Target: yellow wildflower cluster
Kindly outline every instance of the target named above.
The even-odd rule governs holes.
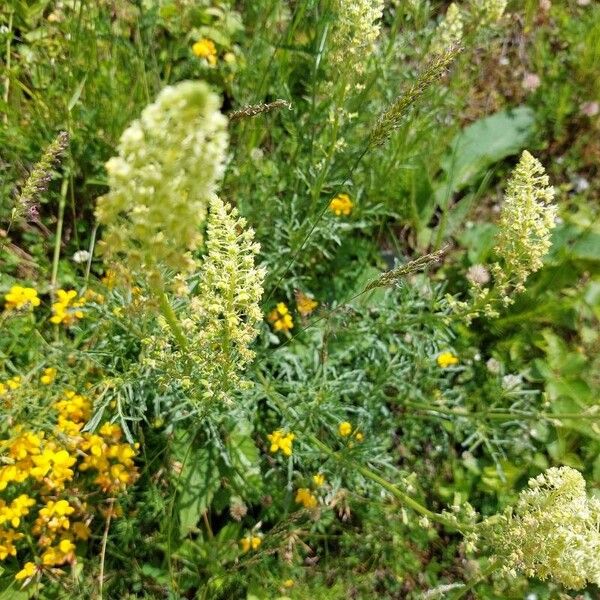
[[[70,290],[66,291],[61,289],[57,291],[57,301],[52,304],[52,315],[49,320],[55,324],[63,324],[66,326],[71,326],[78,320],[84,317],[84,313],[81,309],[87,301],[82,297],[78,299],[78,293],[74,290]]]
[[[352,430],[352,425],[348,422],[344,421],[339,424],[338,429],[340,436],[345,437],[349,436],[351,434]]]
[[[325,477],[322,473],[318,473],[314,475],[313,474],[312,480],[316,487],[322,487],[325,483]]]
[[[0,397],[5,396],[9,391],[13,391],[17,389],[21,386],[21,376],[14,376],[4,381],[0,381]]]
[[[240,545],[243,553],[247,553],[250,549],[257,550],[260,546],[262,542],[262,537],[255,535],[248,535],[240,540]]]
[[[57,373],[57,369],[53,367],[49,367],[44,369],[42,376],[40,378],[40,382],[45,385],[49,385],[53,383],[56,377]]]
[[[217,61],[217,51],[214,42],[208,38],[201,38],[193,44],[192,49],[193,54],[198,57],[205,59],[208,64],[212,66],[216,65]]]
[[[302,317],[306,317],[310,315],[317,307],[319,303],[312,298],[299,291],[296,294],[296,304],[298,312]]]
[[[305,509],[315,509],[318,505],[318,499],[314,491],[308,488],[302,487],[297,490],[295,498],[295,502],[302,505]],[[312,476],[312,484],[315,489],[321,488],[325,485],[326,481],[324,474],[320,473],[317,473]]]
[[[5,309],[8,311],[26,309],[31,309],[40,305],[40,300],[37,295],[37,291],[33,288],[16,285],[10,288],[9,292],[5,294]]]
[[[460,360],[453,353],[449,351],[445,351],[438,355],[436,360],[439,367],[444,369],[458,364]]]
[[[292,433],[284,433],[281,429],[267,435],[270,442],[270,450],[273,454],[280,450],[285,456],[290,456],[292,453],[292,443],[296,436]]]
[[[277,304],[275,309],[268,314],[268,319],[272,324],[275,331],[280,331],[287,332],[292,329],[294,325],[292,316],[289,312],[289,310],[286,304],[282,302]]]
[[[55,430],[51,433],[32,431],[18,425],[7,439],[0,439],[0,489],[3,498],[0,502],[0,561],[33,547],[31,540],[35,541],[37,558],[24,564],[14,577],[26,584],[36,575],[48,569],[71,563],[75,560],[76,542],[88,540],[90,534],[89,523],[107,495],[113,496],[122,491],[137,478],[137,470],[133,461],[137,447],[121,442],[122,430],[117,424],[104,423],[97,433],[80,432],[91,415],[92,407],[89,399],[72,391],[67,391],[52,405],[57,414]],[[82,493],[87,490],[94,492],[92,496],[98,504],[89,504],[80,500]],[[49,367],[42,376],[48,378],[46,385],[51,385],[57,370]],[[27,493],[22,493],[23,484],[27,485]],[[104,494],[98,495],[98,487]]]
[[[306,488],[298,488],[295,498],[296,503],[301,504],[305,507],[303,508],[311,509],[315,508],[318,504],[317,498],[310,489]]]
[[[336,216],[347,216],[351,214],[353,206],[353,203],[350,198],[348,194],[344,193],[339,193],[330,201],[329,208]]]
[[[340,436],[345,438],[352,435],[355,441],[361,443],[364,439],[364,434],[357,429],[353,429],[352,424],[346,421],[339,423],[338,432]],[[350,440],[349,447],[352,447],[354,442]]]

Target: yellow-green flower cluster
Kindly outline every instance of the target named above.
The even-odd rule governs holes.
[[[380,20],[383,12],[384,4],[383,0],[334,0],[332,7],[335,17],[333,29],[330,38],[330,62],[335,71],[349,75],[363,73],[370,53],[379,35],[380,29]]]
[[[550,248],[551,231],[555,226],[556,208],[552,203],[555,193],[541,163],[525,150],[508,184],[502,209],[495,251],[502,260],[502,266],[496,263],[492,268],[495,280],[495,287],[505,305],[514,302],[513,295],[525,290],[524,284],[527,278],[542,267],[543,258]]]
[[[438,26],[435,32],[431,47],[431,52],[435,54],[442,54],[452,48],[460,44],[463,37],[464,24],[462,15],[460,10],[456,3],[453,3],[448,6],[445,17]]]
[[[507,4],[507,0],[470,0],[471,10],[475,15],[480,25],[484,27],[497,23],[503,17]]]
[[[121,442],[122,431],[118,425],[105,423],[97,434],[80,431],[91,414],[91,400],[72,391],[66,391],[53,406],[57,415],[55,430],[51,434],[30,430],[18,425],[7,439],[0,439],[0,489],[2,496],[0,503],[0,561],[34,550],[36,557],[24,563],[14,577],[25,584],[48,569],[57,574],[56,567],[74,562],[77,542],[86,541],[91,534],[88,525],[96,511],[102,513],[106,496],[112,497],[121,492],[137,478],[137,470],[133,462],[136,451],[135,446]],[[88,495],[93,501],[81,502],[82,493]]]
[[[262,283],[265,271],[254,263],[260,246],[254,242],[254,233],[239,216],[236,209],[224,204],[217,196],[211,199],[207,227],[206,253],[197,264],[198,284],[191,299],[189,289],[184,296],[181,309],[176,314],[161,317],[159,323],[163,330],[162,334],[143,340],[147,348],[143,360],[144,364],[153,369],[160,363],[162,373],[169,372],[160,382],[170,386],[175,379],[184,387],[189,386],[191,374],[202,383],[186,396],[193,403],[229,400],[231,390],[249,385],[240,374],[255,355],[250,346],[257,334],[262,317],[259,302],[263,292]],[[184,281],[178,281],[179,287],[187,287]],[[173,318],[178,322],[174,331]]]
[[[189,271],[195,265],[188,252],[197,248],[201,240],[201,226],[205,220],[208,203],[215,190],[216,181],[222,176],[227,145],[226,119],[219,111],[219,99],[204,82],[185,81],[176,85],[165,88],[154,103],[145,108],[139,120],[134,121],[122,135],[119,146],[119,155],[110,159],[106,165],[110,192],[99,201],[97,211],[98,222],[106,226],[102,244],[103,252],[110,258],[125,258],[127,269],[142,270],[150,276],[162,267],[169,267],[178,272]]]
[[[190,319],[193,324],[194,336],[191,341],[202,367],[203,377],[207,382],[207,395],[221,394],[222,381],[228,382],[228,387],[240,385],[239,374],[254,357],[254,353],[249,347],[258,333],[258,326],[262,319],[259,303],[263,293],[262,283],[266,272],[255,264],[260,247],[254,240],[254,231],[247,227],[244,219],[239,217],[236,209],[224,204],[221,199],[215,196],[210,200],[210,210],[207,225],[207,253],[203,258],[199,269],[200,281],[197,292],[190,302]]]
[[[500,261],[490,266],[494,278],[492,287],[486,287],[489,277],[486,269],[483,277],[469,277],[471,301],[461,301],[448,295],[447,300],[452,309],[469,321],[478,316],[483,315],[492,318],[498,315],[497,306],[499,302],[507,306],[513,303],[515,295],[524,291],[527,278],[543,266],[543,258],[551,247],[551,231],[555,227],[556,207],[551,203],[554,196],[554,190],[549,184],[549,180],[541,163],[525,150],[508,183],[496,238],[495,251]]]
[[[514,509],[503,515],[500,521],[491,518],[482,525],[489,527],[483,538],[490,536],[497,556],[508,574],[515,576],[517,571],[542,580],[551,579],[571,589],[580,589],[591,583],[600,584],[600,499],[586,496],[585,481],[579,472],[569,467],[549,468],[545,473],[529,481],[528,488],[522,491]]]

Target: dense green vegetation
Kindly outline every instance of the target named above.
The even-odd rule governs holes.
[[[248,600],[378,598],[597,599],[600,587],[600,136],[600,6],[593,1],[267,0],[5,0],[0,12],[0,599],[244,598]]]

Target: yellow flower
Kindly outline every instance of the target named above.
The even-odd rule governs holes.
[[[339,434],[343,437],[346,437],[350,435],[352,431],[352,427],[350,423],[345,421],[339,424],[338,429]]]
[[[49,367],[44,369],[43,373],[40,379],[40,382],[45,385],[49,385],[53,383],[55,379],[57,373],[57,369],[53,367]]]
[[[77,538],[85,541],[90,537],[91,533],[89,526],[82,522],[77,521],[73,523],[70,529]]]
[[[105,302],[105,298],[103,294],[98,293],[91,289],[87,289],[82,297],[87,301],[92,302],[98,304],[102,304]]]
[[[214,66],[217,61],[217,51],[215,45],[213,41],[207,38],[202,38],[194,43],[192,47],[192,51],[194,55],[200,58],[204,58],[210,65]]]
[[[17,532],[12,529],[8,529],[0,528],[0,561],[5,560],[9,556],[16,556],[17,552],[17,548],[13,543],[23,538],[24,534]]]
[[[75,546],[71,540],[67,539],[63,539],[58,543],[58,548],[63,554],[67,554],[75,550]]]
[[[311,314],[319,304],[317,301],[299,291],[298,291],[296,295],[296,301],[297,309],[301,316],[305,317]]]
[[[81,298],[77,301],[77,292],[73,290],[66,291],[61,289],[57,291],[57,302],[52,304],[52,309],[53,315],[50,319],[51,323],[58,324],[62,323],[66,326],[70,326],[79,319],[84,318],[84,312],[80,309],[85,303],[85,299]]]
[[[292,317],[289,313],[288,308],[285,303],[281,302],[277,304],[275,309],[269,313],[268,319],[272,324],[275,331],[282,331],[287,333],[294,326]]]
[[[15,528],[19,527],[21,518],[29,513],[29,508],[35,504],[35,500],[34,500],[25,494],[21,494],[10,503],[10,505],[6,505],[4,501],[0,500],[0,526],[8,522],[11,526]]]
[[[3,382],[0,382],[0,397],[6,395],[9,391],[13,391],[17,389],[21,386],[21,376],[15,376]]]
[[[356,441],[361,442],[364,440],[364,434],[361,432],[357,431],[355,434],[355,437]]]
[[[37,569],[35,563],[31,562],[27,562],[21,570],[15,575],[15,579],[18,581],[32,577],[36,573]]]
[[[118,441],[122,436],[122,432],[121,428],[118,424],[106,422],[101,427],[99,430],[100,435],[106,438],[110,438],[114,441]]]
[[[456,356],[451,352],[447,351],[440,354],[437,358],[437,363],[439,367],[444,368],[458,364],[459,360],[457,356]]]
[[[319,487],[323,486],[325,483],[325,477],[323,474],[319,473],[314,475],[313,476],[313,481],[316,486]]]
[[[272,434],[268,434],[267,437],[271,443],[270,448],[271,453],[276,453],[279,449],[286,456],[290,456],[292,453],[292,443],[296,436],[292,433],[285,434],[282,430],[275,430]]]
[[[335,196],[330,202],[329,207],[330,211],[334,213],[337,216],[347,216],[351,214],[353,206],[353,203],[350,199],[349,195],[344,193],[340,193]]]
[[[50,547],[41,555],[42,563],[48,566],[53,566],[62,564],[73,559],[72,555],[75,548],[74,544],[69,539],[62,539],[57,547]]]
[[[283,580],[282,586],[287,589],[292,588],[294,585],[294,580],[292,579],[288,579],[284,581]]]
[[[9,456],[15,460],[22,460],[31,455],[36,455],[40,453],[43,436],[43,434],[38,434],[31,432],[25,432],[13,439],[9,447]]]
[[[260,546],[262,542],[262,538],[258,536],[246,536],[240,540],[240,544],[242,549],[242,552],[247,553],[250,549],[257,550]]]
[[[315,508],[318,504],[317,499],[311,491],[307,488],[299,488],[296,495],[295,499],[296,503],[301,504],[306,508],[309,509]]]
[[[62,489],[64,486],[64,482],[73,478],[74,472],[70,468],[76,462],[76,458],[71,456],[66,450],[62,449],[56,451],[49,445],[38,455],[31,457],[35,466],[30,471],[32,476],[39,481],[44,479],[55,488]],[[67,502],[60,500],[59,503],[63,502]]]
[[[116,286],[117,276],[115,271],[108,269],[104,275],[101,279],[101,283],[109,289],[112,289]]]
[[[87,421],[91,414],[91,402],[83,396],[78,394],[73,391],[67,391],[62,399],[58,401],[54,404],[54,408],[59,412],[61,416],[76,423]]]
[[[7,311],[14,310],[19,310],[23,308],[32,308],[40,305],[40,300],[37,295],[37,291],[33,288],[19,286],[16,285],[11,287],[9,291],[5,296],[5,308]]]

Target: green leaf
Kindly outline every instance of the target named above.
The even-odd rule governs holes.
[[[468,250],[468,259],[471,264],[484,263],[490,255],[493,248],[497,229],[495,225],[488,223],[480,223],[474,225],[470,228],[465,229],[459,237],[460,243]]]
[[[68,103],[68,111],[70,112],[77,103],[78,102],[85,85],[87,78],[87,73],[79,83]]]
[[[435,197],[426,166],[423,161],[417,161],[415,167],[406,170],[405,183],[408,193],[412,221],[418,231],[426,226],[431,219],[435,210]]]
[[[212,445],[206,448],[192,448],[186,459],[182,456],[183,467],[178,482],[179,493],[178,502],[178,509],[180,524],[180,535],[185,538],[195,527],[202,514],[207,510],[215,493],[220,488],[220,473],[218,467],[216,451]]]
[[[251,423],[246,420],[237,420],[227,438],[226,445],[227,452],[224,458],[231,471],[232,482],[241,492],[250,492],[259,493],[262,486],[262,479],[260,469],[260,454],[251,436],[253,429]]]
[[[12,578],[7,581],[3,579],[0,583],[0,600],[24,600],[29,598],[29,594],[26,590],[21,590],[21,584]]]
[[[442,167],[446,175],[445,180],[436,191],[437,203],[445,207],[453,194],[484,175],[486,170],[506,157],[517,154],[524,149],[534,133],[535,115],[530,107],[522,106],[514,109],[502,111],[479,120],[462,130],[453,140],[450,151],[442,161]]]
[[[600,426],[597,421],[581,418],[578,419],[561,419],[561,426],[565,429],[575,431],[587,437],[600,441]],[[581,405],[573,399],[564,395],[552,402],[553,412],[560,413],[572,413],[576,414],[582,412]]]

